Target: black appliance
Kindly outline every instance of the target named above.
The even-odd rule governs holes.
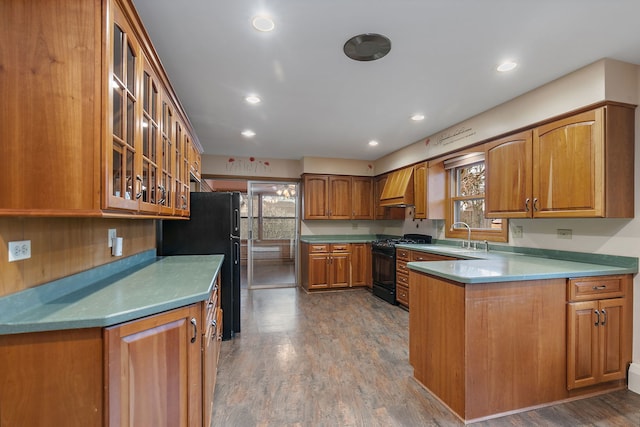
[[[240,192],[191,192],[190,197],[190,220],[160,220],[157,228],[158,236],[158,253],[163,256],[176,255],[198,255],[223,254],[224,258],[220,273],[221,277],[221,307],[223,311],[223,340],[233,338],[240,330]]]
[[[372,269],[373,283],[372,290],[374,295],[392,304],[396,305],[396,262],[395,245],[400,243],[415,244],[430,244],[432,239],[430,235],[416,234],[406,234],[399,238],[392,238],[377,240],[372,243]]]

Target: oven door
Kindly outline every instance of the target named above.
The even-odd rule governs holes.
[[[373,249],[372,252],[372,266],[373,284],[372,291],[374,295],[392,304],[397,304],[396,300],[395,277],[395,253],[384,252],[379,250]]]

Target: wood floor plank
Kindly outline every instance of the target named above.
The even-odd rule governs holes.
[[[412,369],[408,361],[408,313],[377,298],[365,290],[308,294],[296,288],[242,290],[242,332],[233,339],[222,344],[215,395],[212,427],[279,426],[463,426],[462,422],[412,378]],[[477,426],[640,426],[640,395],[627,391],[620,391],[601,396],[544,408],[473,424]]]

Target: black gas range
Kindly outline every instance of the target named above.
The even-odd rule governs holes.
[[[398,244],[431,244],[431,236],[422,234],[406,234],[401,237],[397,238],[380,239],[372,242],[372,256],[373,294],[386,301],[392,304],[397,304],[396,299],[396,267],[395,246]]]

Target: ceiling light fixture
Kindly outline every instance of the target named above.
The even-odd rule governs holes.
[[[249,95],[245,97],[245,101],[250,104],[257,104],[261,102],[261,98],[256,95]]]
[[[497,71],[501,72],[505,72],[510,71],[516,68],[517,67],[517,63],[512,61],[506,61],[502,63],[497,67]]]
[[[387,37],[379,34],[371,33],[366,33],[355,36],[351,38],[344,44],[343,49],[345,55],[354,60],[361,61],[370,61],[379,59],[388,54],[391,48],[391,42]]]
[[[369,141],[368,145],[374,147],[372,146],[377,146],[379,144],[378,141],[372,140],[370,141]]]
[[[258,15],[252,18],[252,26],[257,30],[263,32],[270,32],[275,28],[275,24],[271,17],[267,15]]]
[[[248,129],[241,132],[241,134],[245,137],[250,138],[255,136],[257,134],[253,131]]]
[[[424,115],[420,113],[416,113],[411,116],[411,120],[414,121],[421,121],[425,119],[425,117]]]

